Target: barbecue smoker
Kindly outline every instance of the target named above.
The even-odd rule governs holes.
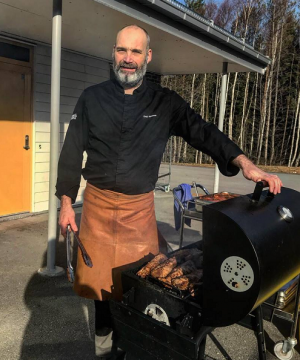
[[[149,278],[140,278],[136,274],[140,268],[121,273],[124,294],[122,303],[111,301],[114,330],[114,349],[120,347],[128,353],[126,359],[154,360],[158,359],[165,360],[204,359],[206,335],[216,327],[226,326],[242,321],[250,326],[256,333],[258,341],[259,360],[266,359],[262,322],[261,304],[285,284],[300,272],[300,193],[283,187],[281,194],[274,196],[263,190],[262,182],[256,186],[253,194],[242,196],[203,207],[203,240],[188,247],[197,247],[203,251],[203,284],[197,287],[194,294],[169,289]]]

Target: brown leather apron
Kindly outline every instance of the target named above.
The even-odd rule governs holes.
[[[83,297],[100,300],[107,300],[112,298],[120,300],[122,295],[121,278],[121,271],[140,265],[161,251],[166,251],[166,242],[158,234],[157,226],[154,209],[154,197],[153,192],[139,195],[127,195],[106,190],[101,190],[88,183],[84,194],[84,198],[80,230],[80,238],[93,263],[93,268],[86,267],[80,254],[78,254],[74,289],[77,294]],[[159,247],[159,237],[162,243]]]

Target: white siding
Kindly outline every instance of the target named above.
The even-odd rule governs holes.
[[[49,168],[50,152],[50,103],[51,81],[51,48],[49,47],[38,45],[35,49],[34,78],[34,105],[35,137],[34,174],[33,178],[34,184],[34,213],[48,209]],[[60,146],[62,146],[63,142],[73,110],[79,97],[84,89],[92,85],[108,80],[110,76],[110,70],[109,63],[102,60],[66,51],[62,51],[62,65],[61,77],[60,136]],[[82,202],[82,196],[85,186],[85,181],[82,179],[76,202]],[[83,163],[84,167],[86,157],[85,155]]]

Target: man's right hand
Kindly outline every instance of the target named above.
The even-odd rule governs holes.
[[[65,238],[67,234],[67,227],[70,223],[70,225],[73,231],[78,231],[78,228],[75,221],[75,213],[72,207],[72,203],[71,198],[65,195],[64,194],[61,198],[61,206],[59,220],[59,224],[61,231],[61,233]]]

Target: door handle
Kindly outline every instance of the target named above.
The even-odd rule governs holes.
[[[25,146],[22,147],[26,150],[29,150],[30,149],[29,142],[29,135],[25,135]]]

